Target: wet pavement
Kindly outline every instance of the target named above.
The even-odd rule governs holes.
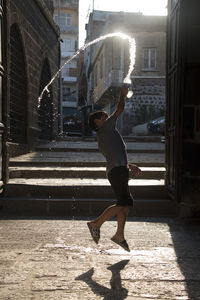
[[[200,225],[171,218],[129,218],[126,227],[126,238],[132,252],[126,252],[110,240],[116,229],[116,221],[108,221],[102,226],[100,244],[96,245],[91,239],[87,226],[87,219],[51,219],[23,218],[19,219],[11,218],[1,215],[0,226],[0,300],[52,299],[59,300],[90,300],[98,299],[113,300],[134,299],[138,300],[151,299],[168,299],[173,300],[200,299]]]

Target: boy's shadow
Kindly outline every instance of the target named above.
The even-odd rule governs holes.
[[[128,290],[122,287],[121,280],[120,271],[123,270],[129,261],[130,260],[123,260],[107,268],[109,270],[113,273],[112,274],[110,282],[111,287],[110,289],[100,284],[92,279],[92,275],[94,274],[94,268],[92,268],[87,272],[75,278],[75,280],[81,280],[88,284],[88,285],[95,294],[105,297],[102,299],[107,300],[115,299],[118,300],[122,300],[126,298],[128,294]]]

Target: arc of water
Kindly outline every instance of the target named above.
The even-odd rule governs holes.
[[[53,82],[55,79],[66,65],[80,54],[80,52],[87,48],[88,47],[96,43],[106,39],[109,38],[115,37],[119,37],[123,39],[127,39],[129,42],[130,47],[129,50],[130,56],[130,60],[129,69],[127,74],[123,82],[129,84],[131,83],[131,81],[130,77],[134,67],[135,61],[135,51],[136,47],[135,44],[135,40],[129,36],[125,34],[120,32],[115,32],[117,33],[111,33],[101,36],[98,38],[91,41],[83,46],[70,58],[66,61],[54,75],[47,85],[44,88],[38,98],[38,107],[40,107],[40,103],[44,93],[46,92],[49,93],[49,87]]]

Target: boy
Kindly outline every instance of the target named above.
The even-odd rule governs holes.
[[[116,123],[117,119],[124,109],[126,97],[129,89],[124,85],[120,92],[120,97],[115,111],[110,117],[106,111],[98,111],[90,114],[88,119],[90,128],[97,132],[97,135],[99,150],[105,156],[107,163],[107,177],[115,193],[117,199],[117,203],[109,207],[96,219],[87,223],[93,240],[98,244],[100,237],[100,228],[104,222],[117,215],[117,230],[115,234],[111,239],[114,242],[122,247],[127,251],[131,251],[130,250],[124,236],[124,229],[127,216],[129,211],[129,207],[133,206],[133,199],[128,187],[129,173],[129,167],[136,177],[141,171],[137,166],[132,164],[128,166],[126,146],[121,136],[116,128]]]

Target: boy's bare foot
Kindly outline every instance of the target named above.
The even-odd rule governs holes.
[[[94,226],[93,222],[87,222],[87,225],[89,229],[91,236],[95,243],[98,244],[98,242],[100,238],[100,229]]]
[[[114,235],[111,239],[113,242],[120,246],[125,250],[129,252],[130,252],[129,246],[128,245],[125,239],[121,239],[123,240],[116,238]]]

